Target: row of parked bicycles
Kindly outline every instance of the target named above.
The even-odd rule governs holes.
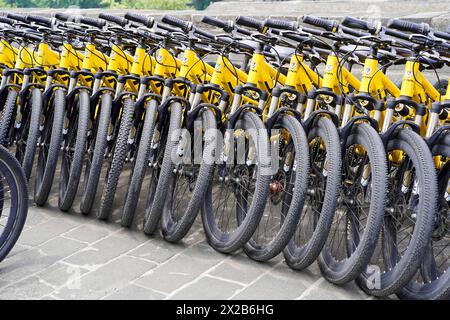
[[[340,23],[307,15],[299,21],[261,20],[242,16],[231,22],[205,16],[201,22],[216,27],[217,32],[204,31],[192,23],[167,15],[157,22],[151,17],[129,12],[122,17],[103,14],[96,18],[58,13],[53,17],[8,13],[0,17],[1,116],[0,139],[22,165],[27,180],[34,176],[33,201],[41,207],[47,203],[53,184],[59,185],[58,206],[65,212],[79,203],[79,211],[107,220],[118,205],[122,227],[130,227],[144,208],[143,231],[150,235],[161,230],[163,237],[172,243],[184,239],[200,213],[208,243],[219,252],[232,253],[242,249],[252,260],[267,261],[282,253],[289,267],[301,271],[317,261],[323,276],[332,283],[342,284],[355,280],[368,295],[383,296],[394,294],[407,299],[444,299],[450,296],[450,209],[450,87],[441,74],[450,63],[450,33],[434,30],[426,24],[394,19],[387,26],[347,17]],[[404,68],[402,80],[396,83],[387,75],[388,69]],[[427,79],[425,70],[431,70],[438,81]],[[122,187],[120,177],[126,175],[126,182]],[[125,187],[124,197],[116,196]],[[95,198],[101,193],[99,207]]]

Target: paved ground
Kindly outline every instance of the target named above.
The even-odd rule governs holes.
[[[178,244],[169,244],[159,237],[146,237],[140,230],[127,230],[112,222],[106,223],[75,213],[62,213],[56,209],[56,197],[54,196],[46,208],[31,207],[26,227],[18,243],[7,259],[0,263],[0,299],[221,299],[367,299],[354,283],[343,287],[337,287],[326,282],[320,275],[316,264],[304,272],[295,272],[289,269],[280,257],[266,264],[253,262],[242,253],[231,255],[223,255],[214,251],[206,243],[199,223],[183,242]]]

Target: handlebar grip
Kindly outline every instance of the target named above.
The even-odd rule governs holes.
[[[331,47],[328,44],[314,39],[310,37],[307,37],[294,34],[288,34],[282,34],[283,38],[284,37],[300,43],[304,43],[310,46],[311,47],[323,49],[328,49]]]
[[[185,32],[189,32],[192,28],[192,23],[180,19],[174,16],[168,15],[164,15],[161,21],[170,25],[180,28]]]
[[[446,32],[438,31],[434,31],[433,33],[435,37],[436,37],[450,41],[450,33]]]
[[[53,23],[51,18],[43,17],[44,16],[33,15],[29,14],[31,15],[27,15],[26,18],[28,22],[33,22],[46,26],[51,27]]]
[[[259,31],[262,31],[264,28],[264,22],[262,22],[258,20],[251,17],[243,16],[238,16],[236,20],[236,22],[239,26],[240,25],[255,29]]]
[[[81,16],[77,16],[76,18],[76,22],[83,24],[89,25],[101,29],[106,25],[106,21],[88,17]]]
[[[296,30],[298,29],[298,25],[296,21],[286,21],[282,20],[274,19],[269,18],[264,21],[264,26],[266,27],[278,29],[295,31]]]
[[[201,22],[223,29],[228,29],[229,27],[228,23],[216,18],[209,16],[203,16],[201,20]]]
[[[26,23],[28,23],[27,18],[26,20],[26,16],[21,15],[13,13],[7,13],[6,16],[8,18],[18,21]]]
[[[396,29],[402,31],[404,31],[426,35],[430,32],[430,27],[428,24],[424,23],[416,23],[404,20],[398,19],[392,19],[387,23],[387,27]]]
[[[336,21],[332,20],[324,19],[312,16],[305,15],[304,17],[303,15],[303,21],[304,23],[316,26],[332,32],[336,31],[338,25]]]
[[[123,27],[127,25],[128,23],[129,22],[125,19],[121,17],[103,13],[99,13],[99,18],[107,21],[110,22],[114,23]]]
[[[0,23],[9,24],[9,25],[13,25],[15,22],[14,20],[3,16],[0,16]]]
[[[348,16],[347,16],[342,20],[341,24],[346,27],[354,29],[359,29],[363,30],[368,31],[372,34],[376,33],[377,29],[372,23],[359,19]]]
[[[154,24],[154,18],[143,15],[130,12],[127,12],[124,16],[124,18],[141,24],[149,28],[152,28]]]
[[[59,13],[55,13],[54,17],[59,20],[67,22],[65,21],[68,21],[73,20],[73,16],[69,15],[70,14],[61,13],[57,12]]]
[[[234,28],[236,31],[237,32],[244,35],[250,36],[252,33],[251,31],[237,26],[234,27]]]

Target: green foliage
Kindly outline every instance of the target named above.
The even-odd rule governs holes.
[[[187,3],[190,1],[184,0],[122,0],[117,2],[116,3],[116,7],[130,9],[148,9],[169,10],[180,10],[187,9]]]
[[[172,10],[182,10],[187,8],[188,0],[0,0],[0,7],[10,7],[25,8],[29,7],[42,8],[65,8],[69,7],[90,8],[113,8],[136,9],[149,9]]]

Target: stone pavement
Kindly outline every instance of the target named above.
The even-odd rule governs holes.
[[[18,243],[8,257],[0,265],[0,299],[322,299],[368,299],[353,283],[343,287],[338,287],[328,283],[320,275],[317,264],[299,273],[290,270],[280,257],[269,263],[256,263],[247,258],[244,253],[225,255],[216,252],[207,245],[201,226],[198,222],[191,232],[181,244],[169,244],[159,236],[147,237],[139,230],[127,230],[112,222],[100,222],[90,217],[84,217],[77,213],[63,213],[56,209],[56,194],[45,208],[31,206],[27,223]]]

